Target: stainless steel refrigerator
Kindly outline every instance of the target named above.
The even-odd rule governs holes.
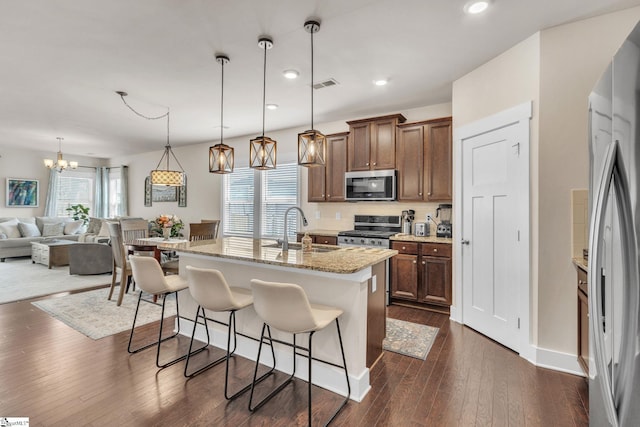
[[[640,23],[623,44],[589,97],[590,135],[590,194],[589,303],[589,410],[591,426],[640,426],[640,264],[640,145]]]

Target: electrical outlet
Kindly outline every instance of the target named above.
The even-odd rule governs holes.
[[[335,215],[336,220],[341,220],[341,214],[340,212],[336,212]]]
[[[432,216],[431,214],[427,214],[426,216],[426,220],[427,222],[431,222],[432,220]]]

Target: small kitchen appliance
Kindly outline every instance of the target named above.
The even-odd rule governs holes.
[[[452,206],[451,204],[440,204],[436,210],[436,217],[441,219],[437,226],[436,232],[436,236],[441,237],[452,238],[452,226],[451,222]]]
[[[412,232],[412,225],[415,218],[415,211],[413,210],[403,210],[401,215],[402,227],[402,233],[405,234],[411,234]]]
[[[414,226],[414,235],[420,237],[429,236],[430,234],[429,224],[424,222],[416,222]]]

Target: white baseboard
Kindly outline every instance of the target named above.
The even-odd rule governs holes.
[[[319,362],[314,361],[312,365],[313,373],[313,384],[344,396],[348,393],[343,369]],[[369,378],[369,369],[365,368],[363,372],[355,373],[349,372],[349,381],[351,388],[350,399],[360,403],[370,389]],[[276,370],[290,374],[293,368],[292,352],[290,347],[281,345],[275,345]],[[258,341],[238,335],[238,341],[235,353],[248,359],[255,360],[258,352]],[[225,331],[210,327],[211,344],[226,351],[227,336]],[[296,377],[306,381],[308,377],[308,372],[306,358],[298,356],[297,362]],[[181,327],[180,334],[191,337],[194,322],[183,317],[180,321]],[[272,366],[271,351],[267,345],[263,345],[260,362],[268,366]],[[202,342],[206,342],[206,334],[202,325],[197,326],[195,338]]]
[[[534,346],[535,350],[535,360],[528,360],[537,366],[584,377],[585,374],[578,362],[576,354],[570,354],[542,348]]]

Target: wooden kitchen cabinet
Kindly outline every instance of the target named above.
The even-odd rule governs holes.
[[[327,152],[325,162],[325,166],[308,167],[308,202],[345,201],[345,174],[347,167],[347,146],[349,138],[349,132],[326,135]]]
[[[312,243],[317,244],[333,245],[337,245],[337,237],[328,235],[316,234],[309,233],[309,235],[312,239]],[[297,235],[297,242],[301,242],[303,235],[304,237],[304,232],[300,233],[300,231]]]
[[[390,296],[392,302],[401,304],[405,303],[413,306],[441,312],[448,312],[452,301],[452,292],[451,273],[452,269],[451,256],[451,245],[444,243],[424,243],[392,241],[392,249],[398,250],[399,254],[391,259]]]
[[[452,121],[449,117],[421,122],[398,125],[398,132],[396,148],[396,155],[398,187],[398,201],[427,201],[431,202],[452,200]]]
[[[578,320],[578,329],[577,334],[578,340],[577,347],[578,361],[584,371],[588,377],[589,371],[589,321],[588,298],[588,291],[587,272],[578,267],[577,272],[578,284],[577,288]]]
[[[357,120],[347,122],[350,127],[350,134],[347,154],[348,164],[347,171],[360,171],[394,169],[396,168],[396,129],[398,124],[407,120],[401,113],[387,116]]]

